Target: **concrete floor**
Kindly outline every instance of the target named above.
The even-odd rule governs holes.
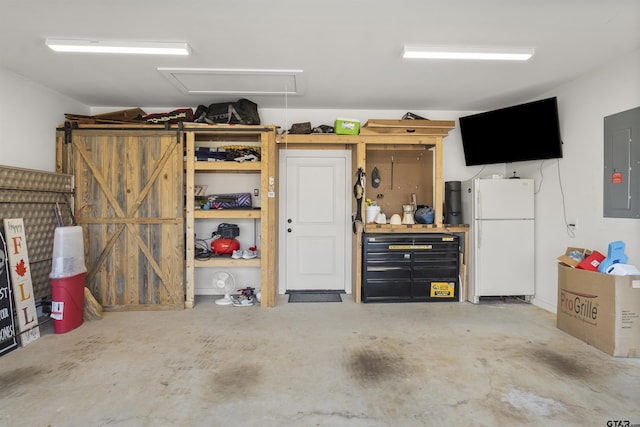
[[[461,303],[355,304],[349,295],[340,303],[288,303],[283,296],[275,308],[215,306],[212,297],[198,297],[195,309],[182,311],[105,313],[101,320],[91,321],[63,335],[45,331],[38,341],[0,357],[0,426],[428,426],[607,426],[609,420],[625,420],[640,425],[640,359],[614,358],[555,328],[555,315],[529,304],[502,301],[477,304]]]

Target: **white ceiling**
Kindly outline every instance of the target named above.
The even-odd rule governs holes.
[[[187,2],[172,0],[111,0],[105,1],[75,0],[0,0],[0,66],[93,107],[189,107],[247,97],[263,108],[393,109],[408,110],[486,110],[530,99],[623,55],[640,49],[640,1],[636,0],[314,0],[245,0],[241,1],[193,0]],[[304,93],[295,95],[185,94],[157,68],[303,69],[300,80]],[[54,53],[43,44],[47,37],[188,42],[193,51],[190,57],[165,57]],[[490,61],[402,60],[403,44],[533,47],[537,53],[528,62],[512,63]]]

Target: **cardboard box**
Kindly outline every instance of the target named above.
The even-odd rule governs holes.
[[[334,132],[335,134],[354,135],[358,135],[360,130],[360,121],[352,119],[339,118],[335,120]]]
[[[558,290],[557,323],[558,328],[613,356],[620,357],[640,357],[640,276],[618,276],[572,268],[558,263]]]
[[[561,263],[570,267],[592,271],[597,271],[600,264],[605,258],[605,256],[599,252],[581,248],[572,247],[568,247],[565,252],[565,254],[558,257],[557,260]],[[579,261],[569,256],[574,251],[581,253],[584,257],[583,260]]]

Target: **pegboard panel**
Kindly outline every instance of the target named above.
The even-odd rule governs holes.
[[[24,222],[35,299],[38,304],[51,299],[51,294],[49,276],[51,269],[51,261],[54,232],[57,225],[54,213],[57,202],[61,211],[63,220],[65,225],[71,225],[73,221],[72,216],[72,200],[73,176],[44,171],[17,168],[5,166],[0,166],[0,230],[3,218],[22,218]]]
[[[367,164],[366,197],[376,201],[388,219],[394,214],[398,214],[402,217],[404,204],[410,204],[412,200],[412,195],[416,194],[417,204],[434,207],[434,165],[433,152],[425,149],[401,150],[387,149],[389,150],[367,150]],[[378,169],[380,183],[377,189],[373,187],[373,167]]]

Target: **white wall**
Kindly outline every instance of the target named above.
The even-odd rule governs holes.
[[[50,171],[55,171],[55,130],[58,125],[64,122],[64,113],[88,114],[89,107],[0,67],[0,164],[9,166]]]
[[[536,197],[536,295],[534,303],[555,313],[557,294],[557,267],[556,258],[569,246],[589,248],[607,255],[608,244],[613,241],[621,240],[625,242],[629,263],[640,267],[640,219],[603,218],[603,120],[606,116],[640,106],[640,50],[591,72],[540,97],[558,96],[564,159],[544,162],[543,170],[544,180],[538,170],[540,161],[523,164],[522,173],[536,179],[536,183],[543,186]],[[564,220],[565,211],[567,223],[578,223],[574,235],[567,232]]]

